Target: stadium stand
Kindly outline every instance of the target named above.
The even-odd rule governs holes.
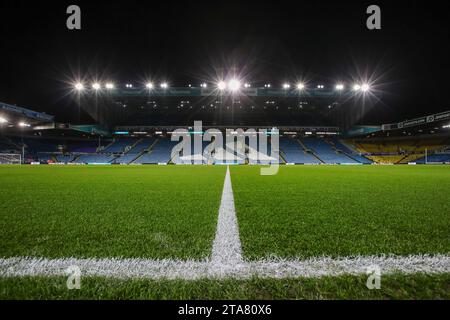
[[[139,154],[149,149],[155,141],[155,139],[151,138],[144,138],[144,139],[137,140],[139,141],[128,151],[126,152],[129,154]]]
[[[129,164],[131,163],[141,155],[139,154],[132,153],[130,154],[125,154],[120,156],[112,161],[113,164]]]
[[[99,145],[98,141],[81,141],[83,142],[77,141],[72,141],[67,143],[66,150],[70,153],[94,153],[98,150]]]
[[[0,152],[3,153],[19,153],[20,151],[20,147],[14,143],[9,139],[5,137],[0,137]]]
[[[258,145],[256,150],[252,150],[249,145],[247,148],[248,152],[248,163],[251,164],[259,164],[266,165],[276,163],[284,163],[283,158],[279,157],[278,159],[274,157],[271,153],[272,148],[271,143],[271,141],[267,141],[267,150],[261,150],[259,144]]]
[[[286,163],[301,164],[319,164],[322,162],[312,154],[303,149],[298,140],[293,138],[289,138],[281,137],[280,140],[280,153],[286,162]]]
[[[156,164],[163,163],[168,164],[171,159],[171,149],[178,143],[166,138],[160,138],[155,143],[150,151],[142,154],[140,157],[133,161],[133,164]]]
[[[59,154],[61,155],[56,155],[54,156],[57,163],[70,163],[74,158],[74,156],[70,154]]]
[[[101,154],[82,154],[77,158],[73,160],[74,163],[85,164],[107,164],[112,162],[112,161],[117,157],[113,155]]]
[[[345,154],[337,151],[333,148],[331,144],[327,142],[323,139],[317,138],[311,138],[307,137],[301,139],[302,145],[308,150],[309,150],[323,162],[327,164],[356,164],[361,163],[351,158]]]
[[[425,154],[420,153],[418,154],[412,154],[406,155],[397,163],[402,164],[406,164],[414,162],[416,162],[416,160],[421,158],[425,156]]]
[[[367,139],[349,140],[347,144],[352,144],[357,151],[363,153],[366,157],[379,164],[405,164],[413,162],[420,163],[424,162],[425,153],[431,155],[437,152],[444,150],[449,141],[447,137],[432,137],[422,138],[417,137],[413,138],[397,138]],[[441,158],[436,157],[436,161]],[[430,158],[435,160],[435,157]]]
[[[353,148],[344,141],[335,138],[331,140],[331,142],[334,146],[336,150],[344,153],[349,157],[363,164],[370,164],[374,162],[363,156],[359,153]]]
[[[431,164],[434,163],[450,163],[450,153],[445,153],[439,154],[441,153],[438,153],[427,156],[425,159],[425,156],[420,158],[421,159],[416,160],[416,163],[422,164],[427,163]]]
[[[55,162],[55,159],[52,154],[48,153],[38,153],[38,161],[45,164],[46,163]]]
[[[120,138],[122,139],[117,139],[115,140],[110,144],[101,150],[99,151],[102,153],[122,153],[126,152],[128,148],[133,148],[133,147],[138,141],[137,139],[131,138]]]
[[[23,142],[28,153],[33,154],[43,153],[46,152],[54,152],[58,151],[58,142],[50,140],[34,138],[25,138],[24,137]]]

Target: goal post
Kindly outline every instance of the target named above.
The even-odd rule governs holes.
[[[22,155],[20,154],[0,153],[0,154],[0,164],[22,164]]]

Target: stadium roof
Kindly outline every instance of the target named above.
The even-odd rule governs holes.
[[[0,124],[4,126],[11,127],[26,127],[37,124],[42,123],[48,123],[54,121],[54,116],[49,115],[45,113],[41,112],[34,111],[26,108],[0,102]]]

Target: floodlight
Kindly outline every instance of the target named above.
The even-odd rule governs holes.
[[[335,88],[337,88],[335,89],[340,91],[344,89],[344,85],[342,84],[337,84]]]
[[[361,85],[361,90],[364,92],[366,92],[370,90],[370,88],[369,84],[365,84],[367,83]]]
[[[298,83],[297,85],[297,89],[299,90],[303,90],[305,87],[306,86],[302,83]]]
[[[235,79],[231,79],[228,84],[228,88],[232,91],[235,92],[233,91],[238,91],[240,88],[241,84],[239,80]]]
[[[356,84],[353,86],[353,90],[355,91],[359,91],[361,88],[362,87],[358,84]]]
[[[245,88],[249,88],[252,86],[248,83],[245,83],[244,86]]]
[[[31,126],[27,123],[23,122],[19,122],[18,126],[19,125],[21,127],[28,127]]]
[[[282,87],[284,88],[282,89],[289,89],[290,88],[290,84],[286,83],[284,83]]]
[[[218,89],[221,90],[225,90],[227,86],[226,82],[222,81],[220,81],[217,85]]]
[[[146,88],[151,89],[155,88],[154,87],[154,84],[152,82],[148,82],[146,85]]]
[[[5,118],[1,117],[0,118],[0,124],[3,124],[8,122]]]
[[[84,85],[81,83],[76,83],[75,85],[75,89],[79,91],[83,90],[84,89]]]
[[[167,89],[168,88],[168,84],[166,82],[162,82],[164,83],[161,83],[160,87],[164,89]]]
[[[108,83],[105,85],[106,89],[114,89],[114,84],[112,83]]]
[[[99,90],[101,87],[99,83],[94,83],[92,86],[93,89],[95,90]]]

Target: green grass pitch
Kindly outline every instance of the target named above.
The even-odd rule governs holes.
[[[171,166],[134,167],[130,166],[104,167],[52,167],[0,166],[0,183],[2,190],[0,194],[0,252],[2,257],[31,256],[54,258],[63,257],[76,257],[80,258],[103,257],[178,258],[203,258],[209,256],[211,243],[214,237],[225,171],[225,167],[211,167],[207,169],[199,167],[186,168]]]
[[[256,167],[232,167],[232,177],[236,208],[244,254],[248,258],[254,259],[271,256],[292,257],[371,255],[386,253],[402,255],[450,252],[450,166],[284,166],[276,176],[261,176]]]
[[[23,256],[54,258],[69,257],[121,257],[200,259],[210,257],[226,168],[217,166],[0,166],[0,258]],[[450,253],[450,166],[282,166],[276,176],[260,176],[258,166],[235,166],[230,169],[244,258],[254,260],[273,256],[288,258],[300,257],[396,254],[400,255],[417,254]],[[450,298],[450,279],[448,274],[431,276],[422,274],[408,275],[383,276],[381,290],[367,290],[364,276],[325,277],[318,279],[294,279],[204,280],[194,281],[166,280],[160,281],[139,279],[123,280],[92,277],[83,278],[82,290],[68,291],[65,277],[32,277],[0,278],[0,299],[79,299],[268,299],[275,298],[338,299],[342,298],[373,299]]]

